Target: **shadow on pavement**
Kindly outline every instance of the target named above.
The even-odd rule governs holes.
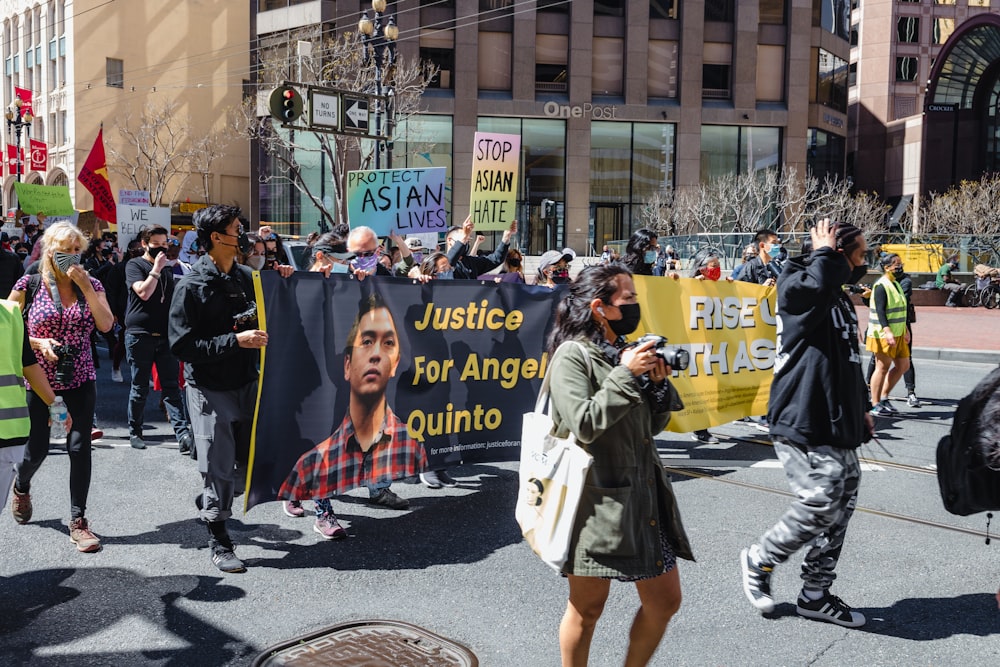
[[[917,641],[931,641],[959,635],[969,635],[985,637],[1000,634],[1000,626],[997,622],[997,605],[994,593],[962,594],[952,598],[909,598],[901,600],[888,607],[854,607],[865,615],[867,623],[857,631]],[[771,619],[801,618],[803,622],[820,622],[799,617],[794,603],[779,603],[773,612],[764,616]]]
[[[350,521],[350,539],[345,541],[320,541],[310,544],[260,544],[255,530],[248,537],[257,544],[271,550],[286,552],[282,557],[247,559],[248,567],[271,567],[279,569],[314,568],[319,563],[336,570],[376,570],[421,569],[444,564],[474,563],[482,560],[501,548],[522,541],[520,531],[514,519],[517,473],[488,466],[475,466],[479,475],[478,492],[460,496],[446,495],[411,499],[411,510],[404,512],[383,510],[375,517],[344,513],[345,507],[365,500],[351,497],[346,503],[334,499],[334,510],[341,520]]]
[[[241,589],[223,584],[221,577],[187,576],[142,577],[130,570],[115,568],[68,568],[35,571],[0,579],[0,634],[3,638],[0,648],[0,664],[65,665],[122,665],[155,662],[162,665],[219,665],[235,661],[248,662],[258,650],[182,609],[176,602],[183,599],[201,602],[226,602],[245,597]],[[110,644],[122,647],[119,651],[95,650],[95,646],[106,647]]]

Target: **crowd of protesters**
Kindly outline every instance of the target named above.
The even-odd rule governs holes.
[[[569,583],[569,602],[559,633],[565,664],[583,664],[612,579],[635,583],[642,604],[631,637],[630,656],[645,665],[681,601],[676,559],[693,557],[652,438],[682,404],[669,382],[670,368],[645,345],[629,346],[625,339],[640,322],[634,275],[749,282],[776,289],[782,327],[768,413],[752,423],[770,432],[793,493],[793,503],[779,521],[739,555],[743,589],[752,606],[766,614],[775,608],[770,583],[772,570],[807,544],[821,545],[806,552],[798,614],[848,627],[863,626],[866,617],[829,592],[860,483],[856,449],[876,431],[875,417],[896,415],[888,393],[905,376],[909,407],[918,407],[910,361],[912,285],[898,254],[880,254],[882,275],[864,295],[870,323],[862,338],[845,287],[865,277],[867,245],[861,231],[848,224],[817,223],[798,257],[790,257],[775,230],[759,229],[732,274],[724,278],[720,251],[703,247],[686,261],[647,228],[632,233],[621,255],[605,246],[598,265],[573,274],[576,251],[567,247],[543,251],[533,274],[525,271],[525,257],[517,247],[518,221],[503,231],[492,251],[479,249],[486,240],[469,219],[448,229],[441,244],[428,247],[421,238],[379,237],[369,227],[343,225],[309,238],[306,270],[324,275],[385,276],[419,281],[468,280],[560,287],[584,298],[562,300],[549,347],[562,392],[553,398],[555,420],[593,449],[592,490],[634,486],[654,529],[601,515],[596,509],[606,499],[600,493],[586,499],[574,528],[574,541],[600,541],[594,531],[629,534],[643,549],[622,567],[603,567],[578,552],[562,570]],[[257,324],[252,271],[274,271],[286,278],[294,272],[284,239],[265,224],[253,235],[237,207],[211,206],[196,212],[185,246],[164,227],[148,227],[122,251],[113,232],[90,240],[71,222],[25,226],[23,239],[0,251],[0,287],[24,314],[24,337],[8,367],[29,384],[19,425],[26,438],[0,438],[0,482],[12,490],[11,512],[19,525],[32,520],[31,482],[51,449],[50,408],[61,396],[69,412],[65,445],[69,460],[70,538],[81,553],[102,548],[85,515],[91,479],[93,440],[102,437],[95,424],[97,336],[104,336],[112,363],[112,382],[124,382],[120,361],[127,359],[131,377],[126,412],[131,448],[147,449],[142,433],[151,384],[157,391],[182,453],[196,460],[203,481],[194,503],[207,529],[210,560],[223,573],[245,570],[227,526],[247,465],[262,348],[270,341]],[[657,474],[658,491],[647,495],[615,464],[615,448],[625,448]],[[336,516],[332,497],[312,499],[313,529],[323,539],[342,539],[348,534]],[[369,504],[391,510],[407,510],[410,504],[383,481],[367,485]],[[446,467],[428,468],[408,480],[435,490],[459,484]],[[281,502],[288,517],[308,516],[301,499]],[[873,356],[866,380],[860,369],[860,338]],[[21,335],[5,301],[0,312],[2,326]],[[720,441],[705,428],[690,436],[703,445]],[[608,415],[599,428],[582,406]],[[947,286],[952,263],[937,276]],[[628,410],[613,409],[617,394]]]

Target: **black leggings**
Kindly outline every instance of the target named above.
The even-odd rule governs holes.
[[[89,381],[74,389],[55,391],[57,395],[62,396],[72,419],[72,426],[67,439],[67,448],[70,464],[70,481],[71,519],[84,517],[90,484],[92,466],[91,455],[91,435],[96,398],[95,381]],[[18,465],[14,488],[20,493],[29,493],[31,480],[47,456],[50,444],[49,413],[48,407],[38,395],[31,391],[27,393],[30,422],[30,434],[22,463]]]

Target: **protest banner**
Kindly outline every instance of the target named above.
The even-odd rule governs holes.
[[[118,246],[123,251],[127,250],[128,243],[137,237],[142,230],[148,227],[160,226],[170,231],[170,208],[164,207],[117,205],[117,230]]]
[[[463,463],[513,461],[519,458],[521,417],[532,409],[549,360],[544,344],[565,288],[437,280],[424,285],[375,276],[358,281],[349,276],[297,273],[285,280],[268,270],[255,275],[259,326],[269,332],[269,344],[264,350],[252,449],[247,507],[274,500],[330,497],[366,483],[406,477],[423,469]],[[671,378],[686,407],[672,416],[669,430],[683,433],[766,411],[774,357],[775,326],[773,289],[750,284],[635,276],[643,318],[631,341],[646,332],[661,334],[690,352],[692,366]],[[353,439],[354,397],[365,395],[365,406],[377,395],[386,409],[376,420],[390,434],[365,455]],[[362,350],[377,345],[384,358],[366,367]],[[377,332],[380,321],[392,344],[374,334],[366,340],[358,332]],[[391,460],[393,466],[379,467],[382,460]]]
[[[686,348],[691,358],[688,371],[675,373],[672,380],[685,405],[685,409],[672,415],[668,430],[675,432],[687,432],[714,426],[747,416],[766,414],[773,369],[776,334],[775,289],[749,283],[687,279],[674,280],[645,276],[634,276],[642,317],[637,335],[648,332],[667,337],[670,345]]]
[[[257,275],[259,325],[268,331],[269,341],[263,357],[258,410],[255,425],[248,507],[275,499],[301,458],[340,431],[347,413],[356,416],[351,398],[364,391],[383,391],[388,409],[403,426],[404,432],[393,436],[391,446],[412,452],[412,461],[395,454],[393,461],[408,469],[422,459],[433,467],[469,462],[518,460],[522,413],[532,410],[548,361],[544,342],[560,292],[534,286],[482,284],[470,281],[433,281],[425,285],[378,277],[358,281],[348,276],[296,273],[286,280],[267,270]],[[347,350],[375,344],[369,340],[349,340],[358,314],[374,293],[388,308],[377,312],[380,318],[390,313],[394,340],[395,365],[358,376],[362,352],[354,364]],[[376,478],[352,479],[353,466],[324,488],[338,493]],[[382,452],[377,445],[366,466],[376,468]],[[314,497],[307,489],[300,497]],[[330,456],[344,455],[334,449]]]
[[[515,135],[476,132],[474,142],[470,205],[470,215],[477,231],[506,230],[516,217],[516,204],[519,176],[521,136]]]
[[[43,213],[47,216],[73,216],[76,212],[73,206],[68,186],[42,185],[34,185],[26,183],[16,182],[14,185],[19,207],[25,213],[32,214]]]
[[[448,226],[446,209],[445,190],[446,167],[415,169],[361,170],[348,172],[347,197],[348,218],[351,227],[367,226],[373,229],[378,236],[388,236],[393,230],[402,234],[417,233],[444,232]]]

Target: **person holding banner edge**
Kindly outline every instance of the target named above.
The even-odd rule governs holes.
[[[569,601],[560,625],[560,644],[563,667],[586,665],[596,624],[602,614],[612,579],[635,583],[641,604],[632,624],[626,666],[647,665],[681,602],[681,588],[675,558],[694,559],[672,490],[655,447],[654,438],[668,423],[671,411],[684,408],[668,378],[671,370],[649,343],[630,347],[623,338],[637,328],[640,316],[632,274],[617,263],[586,268],[579,274],[560,303],[548,345],[552,359],[552,385],[561,388],[550,396],[555,436],[565,437],[572,431],[578,443],[593,457],[574,524],[568,559],[562,570],[569,583]],[[567,340],[581,343],[566,346],[557,356],[556,351]]]
[[[203,485],[195,503],[208,528],[211,561],[220,570],[228,573],[245,571],[244,563],[234,554],[234,545],[225,525],[231,515],[236,482],[234,474],[238,447],[248,445],[256,402],[261,348],[268,344],[268,333],[258,329],[251,269],[235,261],[253,247],[243,228],[238,206],[214,205],[195,211],[193,221],[196,228],[198,245],[207,252],[176,285],[169,312],[168,335],[171,352],[184,363],[190,419]],[[293,268],[284,264],[276,269],[282,277],[292,276]]]

